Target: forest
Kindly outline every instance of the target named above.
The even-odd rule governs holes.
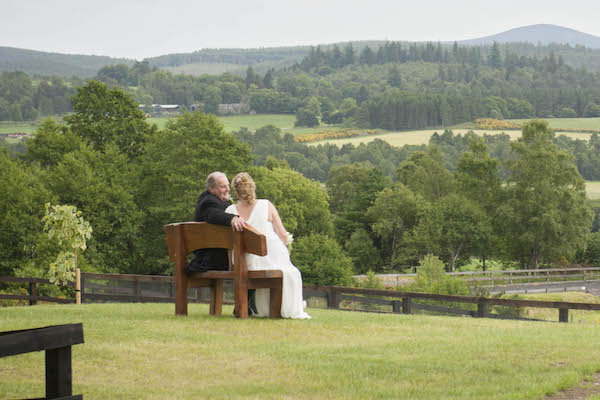
[[[186,107],[200,103],[206,113],[216,113],[219,104],[246,102],[258,113],[277,113],[296,114],[298,125],[339,124],[350,126],[396,130],[449,126],[483,117],[504,118],[600,117],[600,61],[600,51],[565,45],[539,46],[520,44],[495,44],[491,46],[463,46],[456,44],[386,42],[372,48],[368,44],[355,51],[352,44],[310,48],[307,55],[292,65],[259,73],[250,65],[242,76],[231,73],[197,76],[168,73],[147,61],[103,66],[93,78],[112,86],[119,86],[141,104],[176,104]],[[81,78],[69,78],[32,76],[18,71],[0,73],[0,120],[30,120],[71,111],[71,105],[68,100],[76,88],[86,82]]]
[[[257,182],[257,197],[269,199],[276,205],[287,230],[295,236],[291,259],[300,269],[307,284],[351,284],[353,273],[409,271],[428,253],[441,257],[450,272],[474,261],[485,270],[492,259],[507,268],[529,268],[568,263],[600,264],[599,206],[586,199],[584,180],[578,170],[578,160],[566,150],[584,144],[555,136],[545,121],[537,119],[524,125],[521,139],[511,142],[503,135],[480,138],[474,135],[454,135],[450,130],[431,138],[430,145],[396,148],[378,140],[362,146],[306,146],[272,126],[228,133],[214,115],[197,111],[172,118],[162,130],[147,122],[134,99],[122,90],[94,80],[78,88],[72,99],[73,113],[64,119],[64,125],[48,118],[19,154],[0,144],[0,249],[0,275],[47,276],[47,268],[61,247],[44,233],[42,220],[46,203],[75,205],[94,231],[80,262],[84,271],[154,274],[171,274],[162,229],[164,224],[191,219],[195,202],[207,174],[218,169],[230,175],[247,170]],[[596,134],[586,145],[589,154],[599,154],[600,142]]]

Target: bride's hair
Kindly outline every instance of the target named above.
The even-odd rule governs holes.
[[[236,175],[232,181],[232,185],[237,195],[238,199],[245,202],[245,203],[252,204],[256,198],[256,194],[255,193],[256,187],[255,183],[252,178],[248,173],[243,172]]]

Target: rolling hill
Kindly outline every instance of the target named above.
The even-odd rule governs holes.
[[[104,66],[114,64],[125,64],[129,66],[134,64],[135,60],[115,58],[104,56],[74,55],[36,51],[9,47],[0,47],[0,72],[9,71],[23,71],[29,74],[35,74],[69,76],[76,75],[82,77],[90,77],[95,75]]]
[[[516,28],[497,34],[480,38],[461,41],[458,43],[468,45],[486,45],[493,44],[494,41],[499,43],[526,42],[537,44],[548,45],[554,43],[575,46],[579,45],[593,49],[600,49],[600,37],[592,35],[568,28],[549,24],[539,24]]]

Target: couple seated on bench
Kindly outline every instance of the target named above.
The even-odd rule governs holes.
[[[224,173],[214,172],[207,177],[206,190],[199,197],[195,210],[194,221],[231,226],[233,230],[242,231],[246,223],[266,236],[267,256],[260,256],[246,253],[246,262],[249,270],[281,270],[283,275],[281,314],[283,318],[306,319],[311,317],[304,311],[307,303],[303,300],[301,272],[291,263],[287,246],[288,237],[277,211],[270,201],[256,198],[254,180],[246,173],[239,173],[233,180],[233,186],[239,202],[233,206],[229,201],[229,181]],[[195,256],[188,267],[187,272],[203,272],[209,270],[227,270],[229,262],[226,249],[204,249],[195,251]],[[255,300],[249,302],[250,313],[263,317],[269,316],[270,289],[256,289],[255,295],[249,297]]]

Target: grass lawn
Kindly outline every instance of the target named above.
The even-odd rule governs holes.
[[[200,398],[221,399],[339,399],[542,399],[545,395],[576,384],[600,369],[600,326],[588,324],[559,324],[429,316],[391,315],[311,309],[312,321],[248,319],[237,320],[231,316],[231,307],[225,307],[223,318],[209,318],[206,305],[190,305],[190,317],[175,317],[173,304],[88,304],[84,305],[44,305],[0,309],[0,331],[22,329],[58,324],[83,322],[85,344],[73,346],[74,393],[93,399],[196,399]],[[44,395],[44,353],[40,352],[0,359],[0,398],[40,397]]]
[[[502,297],[506,298],[528,300],[568,302],[583,303],[591,303],[596,304],[600,303],[600,298],[585,292],[565,292],[561,293],[540,293],[526,294],[506,295]],[[581,324],[592,324],[600,328],[600,312],[596,311],[569,310],[569,319],[570,323]],[[558,313],[557,309],[537,308],[527,308],[522,311],[521,315],[525,317],[530,318],[552,321],[556,321]]]

